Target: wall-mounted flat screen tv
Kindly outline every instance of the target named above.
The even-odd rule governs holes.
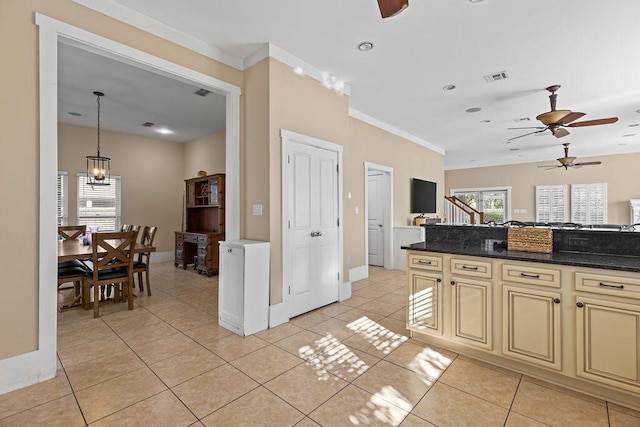
[[[411,192],[412,196],[411,203],[411,213],[436,213],[436,193],[437,187],[436,183],[415,178],[412,178],[412,187]]]

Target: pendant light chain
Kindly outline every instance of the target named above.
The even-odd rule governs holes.
[[[98,115],[97,116],[97,156],[100,157],[100,101],[101,95],[97,94]]]

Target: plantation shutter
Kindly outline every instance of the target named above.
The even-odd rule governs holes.
[[[548,186],[536,186],[536,222],[543,222],[547,223],[558,222],[565,222],[567,217],[567,185],[550,185]]]
[[[607,224],[607,183],[596,183],[594,184],[573,184],[571,187],[571,221],[582,224]]]

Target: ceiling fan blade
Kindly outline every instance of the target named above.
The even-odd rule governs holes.
[[[508,139],[508,141],[509,141],[520,138],[530,135],[546,131],[547,130],[546,126],[544,129],[539,130],[525,134],[521,135]]]
[[[506,129],[510,130],[529,129],[546,129],[546,127],[544,126],[536,126],[534,127],[527,127],[509,128]]]
[[[548,171],[548,169],[552,169],[560,167],[564,167],[561,165],[543,165],[539,166],[536,167],[540,168],[546,168]]]
[[[391,17],[396,15],[406,8],[408,7],[408,0],[378,0],[379,7],[382,18],[386,18]]]
[[[613,118],[608,118],[591,120],[573,123],[566,125],[569,127],[576,127],[589,126],[598,125],[609,124],[614,123],[618,121],[618,117],[611,117]]]
[[[561,125],[565,125],[578,119],[584,116],[585,114],[586,113],[576,112],[571,112],[565,116],[560,119],[556,124]]]
[[[573,166],[576,167],[590,165],[600,165],[601,163],[601,161],[592,161],[594,162],[590,162],[574,163]]]
[[[566,129],[560,128],[561,129],[556,129],[553,133],[553,134],[556,138],[560,138],[569,135],[569,133]]]

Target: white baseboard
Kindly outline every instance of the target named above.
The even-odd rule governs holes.
[[[280,304],[270,305],[269,308],[269,329],[285,323],[289,322],[289,317],[286,312],[284,303],[278,303]]]
[[[352,289],[351,282],[345,282],[341,284],[340,293],[340,302],[341,302],[350,298],[351,298],[352,294]]]
[[[152,252],[150,256],[150,260],[151,264],[156,263],[171,261],[175,261],[175,255],[174,251],[169,251],[165,252]]]
[[[356,282],[356,281],[368,278],[368,268],[367,264],[362,266],[356,267],[349,270],[349,278],[351,283]]]

